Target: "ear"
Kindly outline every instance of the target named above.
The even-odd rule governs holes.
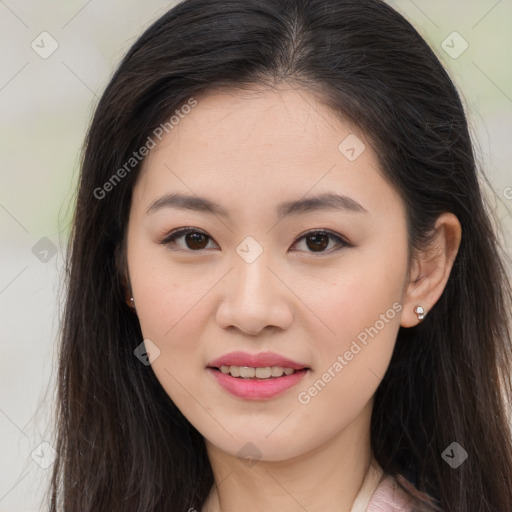
[[[405,290],[402,302],[403,307],[401,322],[401,327],[411,327],[416,325],[420,322],[414,310],[416,306],[422,306],[427,315],[443,293],[459,249],[461,238],[461,227],[457,218],[454,214],[446,212],[439,216],[435,224],[431,242],[425,250],[417,251],[414,256],[411,266],[408,283]]]

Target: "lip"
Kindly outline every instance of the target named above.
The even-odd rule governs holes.
[[[229,366],[238,366],[259,367],[276,366],[298,370],[308,368],[307,365],[297,362],[275,353],[271,352],[262,352],[258,354],[251,354],[243,352],[232,352],[222,356],[207,364],[207,367],[212,368],[219,368],[224,365]]]
[[[236,397],[249,400],[269,400],[283,393],[300,382],[310,370],[306,365],[292,360],[271,352],[265,352],[257,354],[250,354],[242,352],[232,352],[213,361],[207,365],[207,370],[216,380],[219,385],[225,390]],[[222,373],[218,368],[223,365],[228,366],[239,366],[258,367],[277,366],[296,369],[295,373],[276,378],[265,379],[232,377],[231,375]]]
[[[274,398],[297,384],[310,371],[307,369],[302,369],[288,376],[284,375],[282,377],[266,379],[253,379],[235,378],[216,369],[212,368],[207,368],[208,372],[214,377],[222,388],[237,397],[250,400],[266,400]]]

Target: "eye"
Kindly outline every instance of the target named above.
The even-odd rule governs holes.
[[[178,248],[187,251],[198,252],[208,248],[208,240],[213,240],[207,233],[197,228],[188,227],[178,229],[172,232],[163,239],[160,243],[163,245],[171,245],[178,246]],[[339,246],[333,250],[328,252],[334,252],[344,247],[348,247],[351,245],[340,236],[328,230],[315,230],[306,233],[300,237],[295,241],[294,245],[304,240],[309,251],[315,253],[324,253],[329,246],[331,241],[334,241],[334,247]],[[181,244],[177,243],[181,239],[183,239]]]
[[[330,254],[344,247],[348,247],[351,245],[340,236],[328,230],[315,230],[307,233],[298,238],[294,245],[301,241],[305,240],[306,247],[311,250],[308,252],[321,253],[325,253],[325,251],[329,246],[331,240],[335,241],[334,246],[339,246],[333,250],[329,251]]]
[[[199,251],[205,249],[207,244],[207,240],[212,238],[203,231],[196,228],[181,228],[167,235],[160,243],[164,245],[178,245],[180,249],[186,250],[189,249],[192,251]],[[176,243],[176,241],[183,238],[184,246]]]

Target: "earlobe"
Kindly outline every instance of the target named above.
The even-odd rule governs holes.
[[[125,301],[128,306],[134,311],[136,310],[133,296],[129,290],[127,290],[125,294]]]
[[[457,218],[454,214],[447,212],[439,216],[434,227],[434,232],[429,247],[416,252],[413,263],[411,267],[410,280],[406,288],[402,303],[403,307],[401,322],[401,327],[413,327],[425,318],[426,312],[432,309],[443,293],[459,249],[461,238],[461,227]]]

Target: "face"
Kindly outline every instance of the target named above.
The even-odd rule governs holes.
[[[127,259],[131,289],[144,338],[159,349],[151,367],[166,392],[207,441],[223,451],[236,456],[251,442],[263,460],[285,460],[305,453],[338,435],[368,407],[389,363],[400,324],[401,305],[407,277],[407,235],[403,201],[380,173],[377,157],[365,137],[306,92],[283,88],[273,92],[268,90],[217,92],[197,98],[197,105],[166,134],[147,157],[133,193],[127,236]]]

